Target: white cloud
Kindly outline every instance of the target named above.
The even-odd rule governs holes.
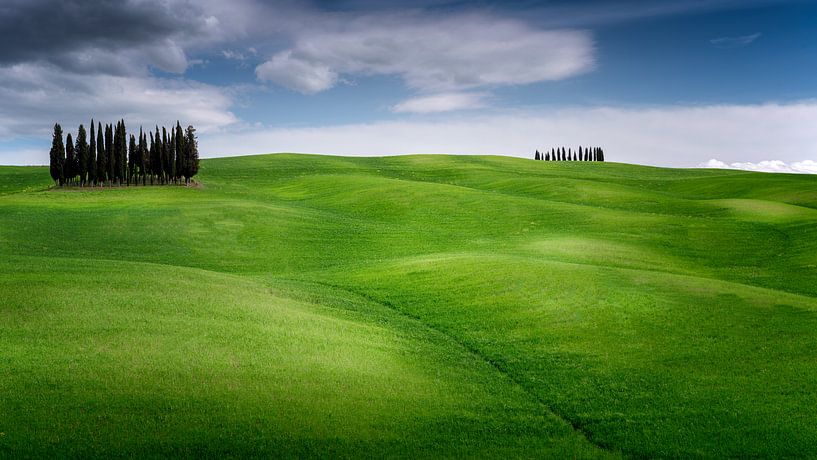
[[[722,161],[715,159],[711,159],[706,162],[699,165],[700,167],[722,169],[734,169],[751,171],[768,172],[798,173],[807,174],[817,174],[817,161],[809,160],[794,162],[790,164],[780,160],[763,160],[756,163],[750,162],[735,162],[728,164]]]
[[[323,22],[320,28],[310,27],[297,37],[293,47],[277,54],[257,68],[257,78],[308,94],[329,89],[337,83],[339,75],[389,75],[401,77],[409,87],[425,92],[449,92],[470,89],[523,84],[562,79],[588,71],[594,66],[594,44],[588,32],[576,30],[539,30],[520,21],[479,14],[465,14],[441,17],[419,14],[388,15],[380,14],[347,19],[339,22]]]
[[[468,92],[464,93],[444,93],[417,97],[408,99],[397,104],[391,110],[397,113],[436,113],[450,111],[475,109],[485,107],[485,100],[487,96],[485,93],[479,93]]]
[[[20,64],[0,68],[0,123],[0,139],[30,136],[48,137],[54,122],[60,122],[65,129],[75,130],[79,123],[87,124],[92,117],[105,123],[124,117],[131,128],[140,125],[151,126],[156,123],[170,123],[179,120],[193,124],[204,133],[237,122],[236,118],[229,109],[233,101],[227,91],[213,86],[184,80],[170,80],[148,77],[100,75],[84,75],[61,72],[55,67],[43,64]]]
[[[440,118],[429,120],[394,121],[321,127],[250,129],[242,133],[201,136],[202,153],[207,156],[223,156],[286,151],[371,156],[418,153],[491,154],[530,157],[535,149],[544,150],[557,146],[603,146],[608,160],[664,166],[695,167],[712,158],[719,158],[724,162],[759,162],[770,157],[803,159],[798,163],[801,169],[812,167],[817,155],[817,131],[813,128],[817,115],[817,102],[806,102],[782,105],[776,104],[690,107],[620,108],[611,107],[555,109]]]
[[[750,44],[760,37],[762,33],[755,33],[748,35],[743,36],[725,37],[721,37],[709,40],[710,42],[717,47],[726,48],[732,48],[744,46]]]
[[[327,65],[311,61],[292,55],[292,51],[284,51],[276,55],[256,68],[256,75],[260,80],[273,81],[282,86],[306,94],[312,94],[326,90],[334,86],[338,79],[338,74]]]

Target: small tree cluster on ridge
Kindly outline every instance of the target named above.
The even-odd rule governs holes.
[[[104,127],[92,119],[90,126],[90,136],[83,125],[79,126],[75,142],[70,133],[63,141],[63,132],[59,123],[55,124],[50,155],[50,175],[57,185],[102,186],[148,184],[190,184],[191,179],[199,172],[199,157],[195,128],[188,126],[184,131],[179,122],[169,130],[156,126],[155,132],[146,133],[140,128],[138,136],[127,134],[124,120],[117,121],[116,126],[109,124]]]
[[[554,148],[549,151],[541,153],[536,149],[534,160],[551,161],[604,161],[604,152],[602,148],[598,147],[591,147],[583,148],[579,146],[578,150],[574,151],[569,147],[566,151],[565,147],[558,148]]]

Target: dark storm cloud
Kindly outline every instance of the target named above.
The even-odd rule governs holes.
[[[94,0],[73,1],[57,0],[3,0],[0,11],[0,66],[33,61],[43,61],[76,71],[120,74],[129,72],[137,63],[127,63],[109,53],[122,51],[132,54],[121,57],[133,58],[136,50],[149,63],[169,71],[184,71],[179,63],[184,53],[177,43],[186,41],[204,32],[207,22],[204,12],[196,6],[185,1],[170,2],[153,0],[129,1]],[[168,47],[166,53],[160,50]]]

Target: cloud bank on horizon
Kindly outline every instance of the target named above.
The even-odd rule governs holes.
[[[197,125],[204,156],[290,151],[360,155],[411,153],[501,154],[523,156],[552,145],[603,145],[611,160],[670,166],[697,166],[812,173],[817,155],[817,82],[805,77],[817,70],[810,48],[801,46],[805,35],[817,43],[817,32],[802,18],[817,6],[779,0],[685,2],[678,0],[603,2],[482,2],[478,8],[454,1],[380,2],[355,0],[332,2],[237,0],[146,0],[63,2],[56,0],[5,0],[0,15],[0,164],[45,164],[51,128],[57,120],[70,132],[93,117],[104,122],[124,117],[129,127],[179,120]]]

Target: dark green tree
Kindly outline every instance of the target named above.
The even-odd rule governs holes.
[[[137,160],[136,160],[139,154],[137,150],[135,136],[131,133],[129,141],[129,150],[128,163],[127,182],[129,186],[131,181],[134,176]],[[138,184],[138,180],[136,183]]]
[[[148,175],[147,168],[149,159],[147,153],[144,135],[142,127],[140,126],[138,149],[138,165],[139,175],[141,178],[143,186],[146,185],[147,175]]]
[[[178,183],[178,178],[179,172],[177,168],[177,163],[179,155],[176,152],[175,133],[175,129],[171,128],[170,133],[168,137],[168,145],[169,159],[173,162],[172,169],[172,183]]]
[[[187,163],[186,153],[184,147],[184,134],[178,120],[177,121],[177,125],[173,128],[175,134],[174,138],[175,142],[176,162],[176,174],[180,181],[182,177],[187,177],[186,173]]]
[[[100,186],[105,184],[109,178],[108,175],[108,159],[103,136],[103,129],[100,121],[98,122],[97,141],[97,176],[96,174],[97,182]]]
[[[160,169],[160,157],[158,152],[156,143],[155,138],[152,131],[150,134],[150,149],[149,154],[150,156],[151,184],[153,184],[153,179],[158,178],[158,174],[157,170]]]
[[[65,146],[66,156],[65,163],[63,168],[63,172],[64,178],[66,183],[71,183],[76,175],[76,166],[77,164],[74,152],[74,145],[72,136],[69,132],[66,137]]]
[[[109,185],[112,186],[116,180],[115,170],[116,172],[116,158],[113,149],[113,129],[111,124],[107,124],[105,130],[105,140],[104,147],[105,145],[106,164],[107,168],[106,172]]]
[[[88,152],[87,175],[88,175],[87,180],[88,184],[92,186],[96,184],[96,175],[97,171],[96,160],[96,129],[92,118],[90,126],[89,147]]]
[[[52,139],[52,146],[49,153],[50,161],[50,174],[56,185],[57,184],[62,185],[64,179],[63,172],[63,167],[65,160],[65,148],[63,142],[63,134],[61,126],[57,123],[54,127],[54,131]]]
[[[88,150],[87,134],[83,125],[81,123],[78,129],[76,141],[75,152],[78,159],[78,168],[77,173],[79,176],[79,182],[80,186],[84,186],[87,180]]]
[[[113,176],[118,184],[121,185],[123,177],[121,173],[122,169],[122,160],[124,147],[121,141],[121,124],[118,120],[113,128],[112,142],[113,148],[112,146],[113,165]]]
[[[184,143],[184,148],[186,151],[185,155],[187,163],[186,172],[186,182],[189,184],[191,178],[197,175],[199,168],[199,155],[196,136],[195,129],[192,125],[189,125],[186,130],[186,135]]]
[[[123,118],[120,122],[120,130],[119,134],[120,140],[120,169],[121,167],[120,176],[121,180],[126,181],[129,186],[128,163],[128,138],[125,123]]]
[[[160,145],[160,149],[162,157],[162,167],[163,175],[165,178],[165,180],[168,184],[172,178],[171,163],[168,148],[168,143],[166,129],[165,127],[162,127],[161,135],[158,142]]]

